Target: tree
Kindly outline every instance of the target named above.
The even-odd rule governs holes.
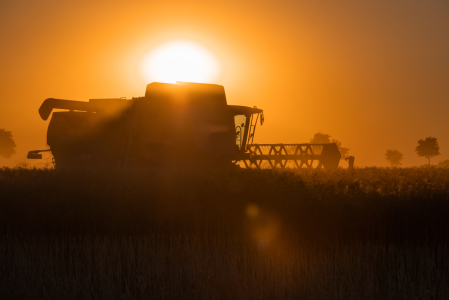
[[[314,136],[310,141],[310,143],[317,144],[335,143],[340,151],[341,157],[342,160],[346,158],[348,156],[349,148],[345,148],[341,146],[341,142],[335,139],[330,140],[331,136],[332,135],[321,133],[323,132],[319,132],[314,135]]]
[[[389,162],[391,166],[391,167],[400,166],[402,165],[402,161],[404,156],[402,153],[397,150],[387,150],[385,156],[385,157]]]
[[[332,137],[328,134],[326,134],[319,132],[314,135],[314,136],[310,141],[310,143],[321,144],[331,143],[330,137]]]
[[[12,137],[12,135],[10,131],[6,131],[5,129],[0,129],[0,156],[6,158],[10,158],[14,153],[15,155],[15,149],[16,145]]]
[[[418,156],[425,157],[428,159],[429,164],[430,166],[430,158],[435,156],[440,155],[438,141],[437,143],[437,138],[431,137],[426,137],[425,140],[420,139],[418,142],[418,145],[415,150]]]

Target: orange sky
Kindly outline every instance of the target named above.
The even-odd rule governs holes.
[[[139,71],[139,62],[144,55],[163,42],[179,39],[191,40],[210,50],[221,62],[223,71],[216,83],[224,85],[229,103],[264,108],[266,123],[256,131],[255,143],[306,143],[318,131],[330,134],[349,148],[357,166],[388,166],[384,156],[386,149],[397,149],[405,154],[404,166],[425,164],[427,159],[418,157],[414,152],[418,140],[430,136],[438,137],[441,155],[433,159],[433,163],[449,158],[449,3],[444,0],[422,1],[413,0],[393,1],[213,1],[38,1],[2,0],[0,4],[0,35],[3,41],[0,51],[2,98],[0,102],[0,127],[12,131],[18,151],[9,161],[0,157],[0,165],[12,166],[26,160],[26,151],[45,148],[47,123],[41,120],[37,111],[43,100],[50,97],[86,101],[91,98],[143,96],[146,84]]]

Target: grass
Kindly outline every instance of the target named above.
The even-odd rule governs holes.
[[[449,260],[448,256],[449,226],[449,171],[439,168],[419,168],[397,169],[364,168],[352,170],[302,170],[296,171],[246,170],[193,173],[154,170],[111,173],[48,170],[0,169],[0,292],[5,298],[86,299],[299,299],[449,299]]]
[[[0,291],[11,299],[141,299],[365,299],[446,299],[449,294],[447,245],[432,248],[413,245],[372,245],[352,244],[348,245],[284,244],[262,249],[241,238],[230,238],[225,236],[173,235],[168,236],[156,233],[142,237],[122,237],[90,236],[55,238],[3,238],[0,252],[2,271]]]

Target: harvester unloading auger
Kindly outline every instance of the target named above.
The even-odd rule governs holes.
[[[257,123],[263,124],[264,118],[262,109],[227,104],[224,87],[219,85],[181,82],[173,84],[155,82],[147,85],[145,96],[127,100],[122,98],[106,99],[92,99],[88,102],[56,99],[50,98],[45,100],[39,109],[39,115],[46,121],[54,109],[67,110],[54,112],[48,127],[47,138],[48,150],[35,150],[28,153],[29,160],[42,158],[41,152],[51,151],[56,168],[75,167],[101,167],[122,169],[133,167],[175,167],[214,168],[231,166],[237,164],[258,168],[268,167],[321,168],[334,169],[338,167],[341,156],[336,144],[253,144]]]

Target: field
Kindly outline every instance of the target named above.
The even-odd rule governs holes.
[[[318,299],[449,299],[449,170],[440,168],[421,168],[393,169],[371,168],[329,171],[321,170],[276,171],[268,170],[242,170],[189,173],[180,171],[140,170],[114,173],[20,169],[0,169],[0,293],[3,299]]]

